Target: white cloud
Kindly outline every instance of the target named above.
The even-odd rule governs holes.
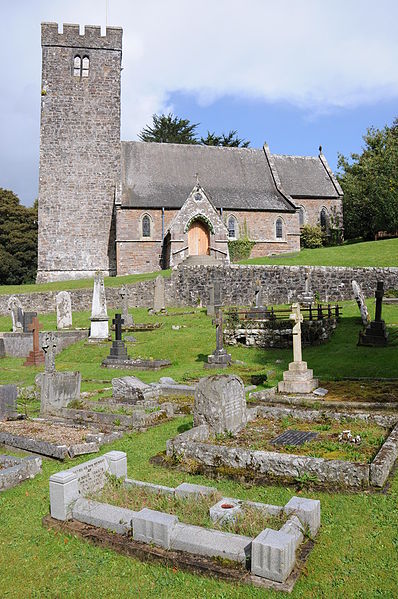
[[[109,0],[109,23],[124,28],[122,91],[123,137],[133,139],[154,113],[169,109],[169,93],[176,91],[188,92],[197,98],[198,103],[209,104],[226,94],[275,101],[283,100],[306,109],[309,114],[326,111],[338,107],[350,107],[398,97],[398,37],[396,33],[398,4],[394,1],[320,0],[260,0],[148,0],[134,3],[129,0]],[[16,133],[5,125],[18,119],[22,128],[24,119],[28,119],[32,154],[37,152],[37,127],[32,127],[31,121],[39,122],[40,56],[39,21],[74,22],[105,25],[105,0],[58,0],[38,1],[21,0],[3,5],[0,39],[3,57],[0,96],[0,111],[5,124],[3,139],[0,143],[0,161],[7,159],[7,145]]]

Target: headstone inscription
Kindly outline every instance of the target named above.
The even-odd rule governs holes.
[[[376,301],[375,314],[375,320],[371,321],[364,331],[360,331],[358,345],[382,347],[387,345],[388,341],[388,333],[386,329],[385,323],[382,319],[382,304],[384,292],[384,286],[383,282],[377,282],[377,286],[375,294]]]
[[[25,360],[24,366],[34,366],[39,365],[45,362],[44,352],[40,349],[39,338],[39,334],[40,326],[38,318],[34,317],[31,324],[29,326],[29,330],[33,335],[33,350],[29,354],[26,361]]]
[[[216,312],[215,318],[213,321],[216,327],[216,348],[214,352],[210,355],[208,355],[208,362],[204,364],[204,368],[224,368],[228,367],[231,363],[231,354],[227,353],[223,346],[223,315],[221,309],[217,309]]]
[[[11,313],[12,321],[13,332],[23,332],[23,314],[24,314],[21,302],[16,295],[10,297],[8,301],[7,306]]]
[[[72,317],[71,296],[68,291],[60,291],[56,296],[57,327],[57,329],[64,329],[72,327]]]
[[[194,426],[198,426],[206,423],[214,433],[223,433],[227,431],[236,432],[242,429],[247,423],[246,403],[244,385],[241,379],[235,375],[213,375],[200,380],[195,390],[194,407]]]
[[[16,385],[2,385],[0,388],[0,420],[6,420],[14,418],[17,416],[17,389]]]
[[[109,333],[109,320],[107,312],[105,291],[103,274],[99,271],[96,271],[94,278],[94,286],[92,302],[92,306],[90,334],[89,339],[91,340],[98,341],[108,339]]]
[[[278,382],[278,392],[283,393],[310,393],[318,387],[318,380],[313,378],[313,371],[307,368],[307,363],[302,360],[301,329],[301,323],[303,320],[300,309],[300,305],[296,303],[292,305],[292,312],[289,317],[294,323],[292,332],[293,336],[293,361],[289,365],[289,370],[283,372],[283,381]]]
[[[165,291],[164,276],[158,275],[155,280],[153,310],[155,313],[165,309]]]
[[[128,328],[134,324],[133,316],[128,312],[129,304],[129,292],[127,287],[124,284],[119,290],[119,295],[121,299],[122,307],[122,318],[124,322],[124,327]]]
[[[366,304],[364,295],[360,286],[354,279],[352,285],[353,293],[361,314],[362,322],[366,327],[370,323],[370,318]]]

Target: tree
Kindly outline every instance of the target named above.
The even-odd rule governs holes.
[[[154,114],[152,118],[153,120],[152,126],[148,125],[140,132],[138,136],[141,141],[148,142],[174,143],[183,144],[197,144],[196,133],[197,124],[191,124],[188,119],[182,119],[170,113],[168,115],[162,114],[160,115]]]
[[[32,207],[26,207],[20,204],[19,198],[11,191],[0,188],[0,284],[21,284],[35,281],[37,266],[37,199]]]
[[[350,160],[340,154],[338,161],[340,172],[338,177],[344,192],[343,206],[344,232],[347,239],[361,237],[371,241],[380,230],[394,235],[398,230],[398,119],[395,119],[391,127],[386,126],[381,130],[369,128],[363,137],[365,144],[362,154],[351,154]]]
[[[200,143],[204,145],[217,146],[238,147],[242,147],[246,148],[250,145],[250,141],[239,138],[236,130],[230,130],[229,134],[222,133],[221,135],[217,135],[213,132],[208,131],[206,138],[201,137]]]

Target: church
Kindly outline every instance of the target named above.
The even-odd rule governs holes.
[[[228,243],[245,236],[254,242],[251,258],[300,250],[300,228],[305,224],[320,224],[327,230],[331,223],[342,222],[342,190],[320,148],[317,156],[292,156],[273,154],[266,143],[261,149],[120,141],[122,28],[108,27],[102,36],[100,27],[86,26],[82,34],[78,25],[65,24],[61,33],[56,23],[42,23],[41,33],[42,56],[39,195],[38,282],[90,277],[98,270],[109,276],[149,272],[174,267],[180,264],[221,264],[229,261]]]

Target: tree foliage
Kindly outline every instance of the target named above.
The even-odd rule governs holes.
[[[196,130],[200,123],[192,123],[187,119],[182,119],[170,113],[168,114],[154,114],[152,118],[152,125],[148,125],[142,129],[138,136],[141,141],[148,142],[191,144],[197,144],[217,146],[242,147],[248,147],[250,142],[238,137],[237,130],[232,130],[227,134],[223,133],[219,135],[213,132],[208,131],[206,137],[198,139]]]
[[[37,200],[32,208],[21,205],[18,197],[11,191],[0,188],[0,284],[20,284],[34,282],[37,268]]]
[[[351,154],[350,160],[339,154],[338,166],[340,170],[339,180],[344,192],[343,208],[344,214],[344,232],[347,239],[361,237],[366,240],[372,240],[380,230],[394,235],[398,230],[398,119],[395,119],[391,127],[387,126],[380,130],[371,127],[363,137],[365,144],[362,154]]]

